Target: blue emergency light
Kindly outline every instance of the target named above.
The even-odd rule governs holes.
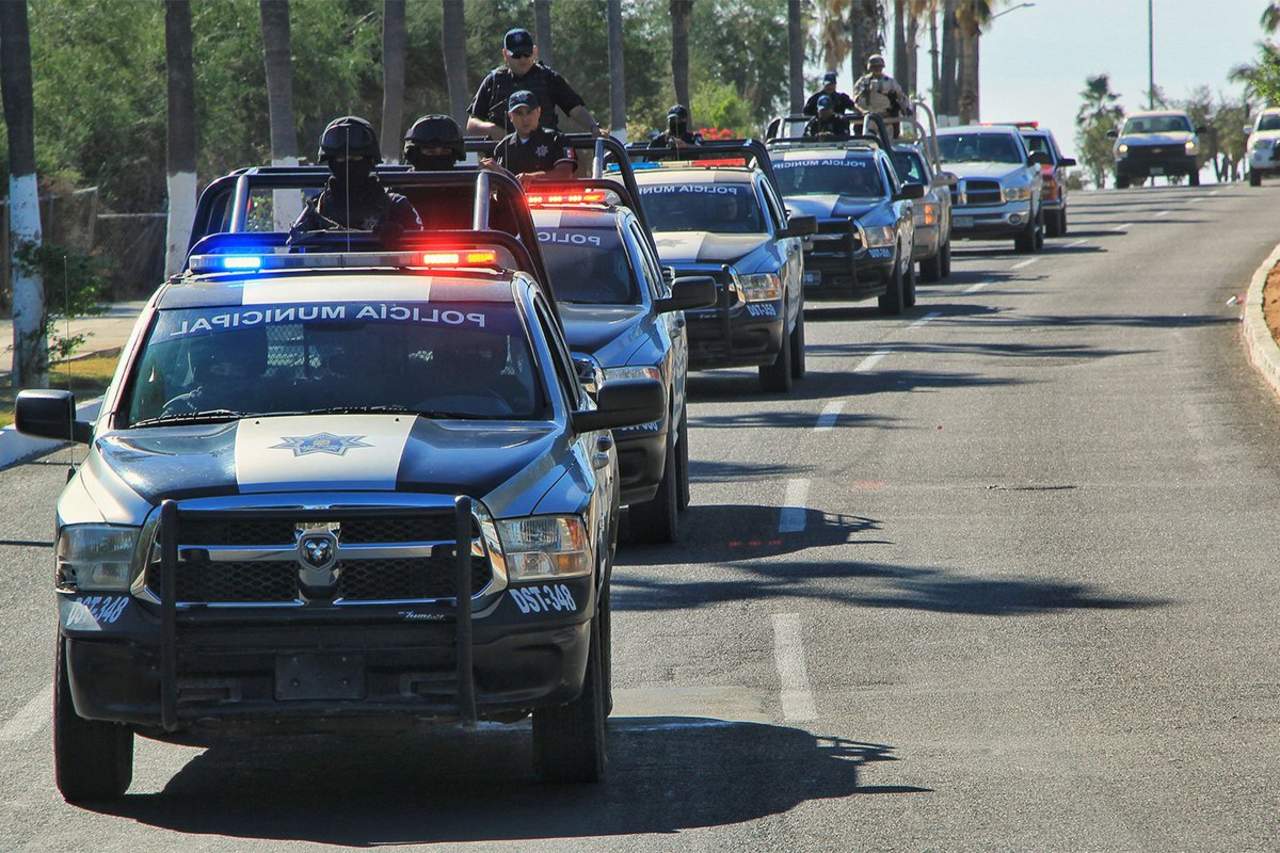
[[[261,268],[262,264],[262,260],[261,256],[244,256],[230,255],[221,258],[221,268],[228,270],[256,270]]]

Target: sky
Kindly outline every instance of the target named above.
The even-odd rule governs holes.
[[[1013,10],[995,20],[981,40],[981,120],[1038,120],[1053,131],[1066,154],[1074,156],[1074,122],[1086,76],[1105,72],[1111,75],[1112,90],[1122,95],[1121,104],[1128,110],[1144,109],[1147,84],[1147,0],[1036,0],[1034,7]],[[1226,82],[1231,67],[1254,58],[1256,42],[1262,37],[1259,19],[1265,0],[1214,0],[1210,4],[1186,0],[1154,0],[1156,83],[1170,100],[1183,99],[1198,85],[1209,85],[1213,91],[1239,96],[1240,87]],[[920,85],[927,89],[929,78],[928,29],[921,31]],[[840,80],[841,91],[848,91],[850,73],[847,62]],[[1016,4],[1016,0],[1003,0],[1002,9]]]

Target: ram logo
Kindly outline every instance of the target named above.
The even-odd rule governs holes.
[[[338,554],[338,541],[334,531],[326,530],[318,530],[310,529],[299,534],[297,545],[297,556],[299,564],[299,580],[302,586],[314,589],[330,587],[337,581],[336,567]]]

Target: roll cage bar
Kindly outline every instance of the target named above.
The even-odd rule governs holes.
[[[632,161],[645,162],[695,162],[703,160],[722,160],[742,156],[745,166],[760,169],[780,198],[782,193],[775,174],[768,149],[761,140],[747,139],[715,141],[682,147],[654,146],[647,143],[637,143],[627,146],[626,152]]]

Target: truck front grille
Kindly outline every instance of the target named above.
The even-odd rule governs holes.
[[[960,198],[960,206],[989,206],[1002,204],[1003,200],[1000,185],[997,181],[983,180],[966,180]]]

